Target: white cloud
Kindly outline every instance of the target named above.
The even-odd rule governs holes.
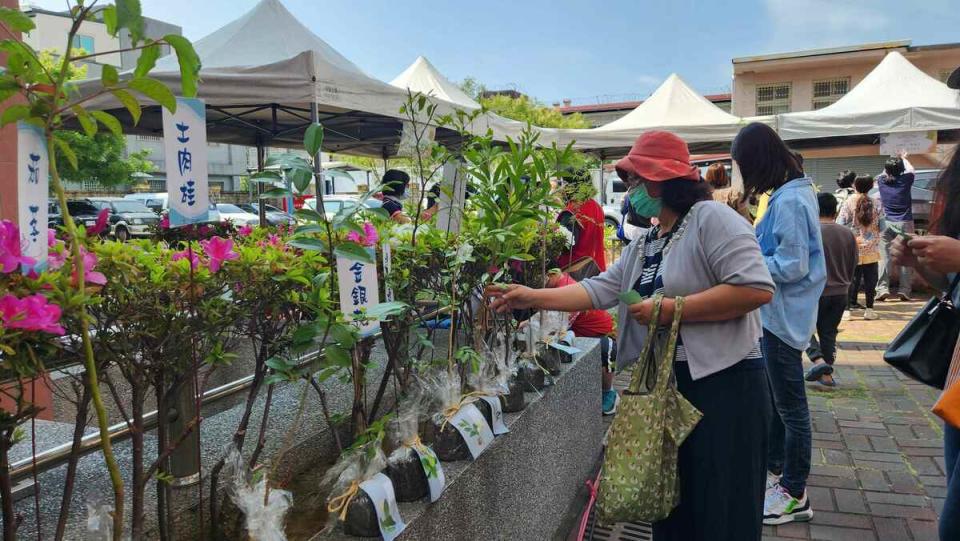
[[[876,0],[764,0],[766,11],[770,24],[770,43],[771,51],[786,51],[807,48],[848,45],[875,40],[872,36],[894,30],[894,20],[880,5]]]

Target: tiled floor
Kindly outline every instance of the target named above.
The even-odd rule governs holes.
[[[942,429],[937,419],[929,411],[937,395],[934,390],[908,380],[883,363],[882,350],[920,307],[920,303],[878,304],[879,321],[863,321],[854,311],[854,318],[842,324],[836,376],[841,385],[835,389],[807,388],[813,427],[813,462],[809,485],[809,494],[815,515],[812,521],[765,528],[764,541],[811,540],[899,541],[937,541],[936,517],[943,504],[945,480],[942,452]],[[621,388],[626,385],[629,374],[621,374],[616,384]]]

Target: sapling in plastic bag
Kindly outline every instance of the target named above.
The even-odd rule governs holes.
[[[444,489],[445,479],[443,469],[435,452],[421,441],[419,434],[420,420],[425,417],[426,405],[423,400],[413,397],[403,403],[398,414],[389,424],[389,436],[395,450],[388,456],[386,473],[393,483],[397,500],[401,502],[417,501],[429,495],[431,501],[436,501]]]
[[[476,458],[493,441],[493,434],[490,427],[479,410],[473,403],[478,400],[479,393],[461,394],[460,377],[456,373],[442,372],[435,377],[422,383],[423,390],[431,399],[433,415],[431,417],[434,430],[434,450],[442,461],[464,460],[471,457]]]
[[[259,541],[286,541],[284,530],[284,518],[292,503],[292,494],[288,491],[271,488],[265,502],[268,480],[266,476],[252,482],[250,473],[242,456],[232,443],[227,449],[225,464],[229,470],[232,482],[228,489],[228,495],[244,516],[244,523],[248,538]]]
[[[477,394],[479,399],[476,404],[480,409],[495,435],[503,434],[509,431],[503,422],[503,404],[501,400],[502,396],[509,394],[510,390],[508,382],[511,375],[507,367],[506,354],[504,350],[498,347],[490,347],[483,343],[482,363],[473,371],[468,374],[468,383],[474,394]]]
[[[328,470],[321,482],[322,486],[332,486],[327,502],[331,529],[339,520],[343,525],[344,531],[349,535],[364,537],[382,536],[385,541],[390,541],[402,532],[405,526],[399,512],[393,486],[389,478],[381,472],[387,463],[382,447],[382,438],[376,438],[346,450],[335,465]]]
[[[113,509],[112,505],[95,501],[86,503],[87,513],[87,523],[86,527],[87,531],[86,539],[90,541],[108,541],[112,540]]]

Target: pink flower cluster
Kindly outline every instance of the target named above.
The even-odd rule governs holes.
[[[8,220],[2,220],[0,223],[0,271],[5,274],[8,274],[15,271],[22,265],[26,267],[32,267],[36,262],[34,259],[23,255],[22,250],[22,240],[19,229],[16,224]]]
[[[51,303],[42,295],[37,293],[20,299],[10,293],[0,298],[0,321],[5,328],[45,332],[62,336],[66,332],[59,322],[62,314],[61,307]]]
[[[98,213],[95,225],[86,227],[86,232],[88,236],[93,236],[101,234],[107,227],[110,210],[108,208],[104,208]]]
[[[94,270],[99,261],[97,255],[88,251],[81,245],[80,252],[83,259],[84,275],[84,282],[88,284],[103,285],[107,283],[107,278],[103,273]],[[52,271],[61,268],[67,261],[69,253],[63,242],[56,240],[55,236],[51,235],[48,238],[48,244],[51,250],[48,256],[48,266]],[[72,284],[77,284],[76,269],[71,272]]]
[[[210,271],[216,273],[226,261],[238,259],[239,255],[233,249],[233,240],[214,236],[207,240],[201,241],[201,245],[209,260],[208,264]]]
[[[377,230],[370,221],[363,224],[363,234],[356,231],[350,231],[347,235],[348,240],[364,246],[372,246],[376,245],[379,239]]]

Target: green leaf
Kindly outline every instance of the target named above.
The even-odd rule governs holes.
[[[5,7],[0,7],[0,21],[14,31],[28,33],[36,27],[31,18],[19,10]]]
[[[324,349],[326,359],[336,365],[345,366],[349,366],[351,363],[350,352],[337,345],[327,345]]]
[[[282,373],[275,373],[270,375],[264,380],[267,385],[273,385],[284,382],[288,381],[288,377]]]
[[[111,92],[117,99],[129,112],[132,118],[134,125],[138,124],[142,113],[141,106],[135,97],[125,90],[116,89]]]
[[[295,343],[303,344],[308,342],[312,343],[316,338],[319,332],[316,324],[310,323],[312,324],[306,324],[299,327],[293,332],[292,338]]]
[[[66,141],[56,136],[54,138],[54,143],[57,149],[67,160],[75,171],[79,169],[78,164],[78,159],[76,154]]]
[[[354,331],[354,327],[345,325],[335,325],[330,328],[332,338],[344,348],[351,348],[355,345],[357,338]]]
[[[161,53],[161,48],[159,44],[152,44],[140,50],[141,51],[134,72],[134,78],[144,77],[147,76],[154,66]]]
[[[370,319],[379,320],[383,320],[390,317],[401,315],[409,308],[409,305],[403,302],[397,301],[391,302],[381,303],[368,309],[365,315]]]
[[[324,216],[312,209],[306,207],[302,207],[304,208],[298,209],[294,212],[294,216],[301,219],[308,220],[316,222],[321,222],[324,220]]]
[[[250,180],[261,182],[267,182],[271,183],[283,179],[279,172],[275,171],[260,171],[255,173],[250,176]]]
[[[306,129],[304,139],[304,146],[311,157],[315,157],[320,151],[323,140],[323,127],[318,123],[314,122]]]
[[[200,59],[191,42],[182,36],[174,34],[167,34],[163,39],[175,50],[180,68],[181,78],[181,95],[185,97],[195,97],[197,93],[197,85],[201,64]]]
[[[299,168],[294,168],[287,175],[296,188],[299,193],[303,193],[306,191],[313,179],[313,171]]]
[[[140,0],[116,0],[116,24],[118,29],[123,28],[127,28],[134,43],[138,43],[143,39],[144,33],[144,23],[141,11]]]
[[[334,255],[368,263],[375,263],[373,256],[368,252],[366,248],[358,244],[350,242],[344,242],[335,247]]]
[[[260,194],[260,199],[275,198],[279,198],[286,197],[291,195],[290,191],[284,188],[273,188]]]
[[[324,227],[318,224],[310,224],[306,225],[302,225],[297,227],[294,234],[310,234],[321,233],[325,231]]]
[[[5,110],[3,112],[0,116],[0,126],[4,126],[11,123],[30,117],[30,107],[26,105],[18,104],[16,105],[12,105]]]
[[[76,117],[87,136],[92,137],[96,134],[98,130],[97,123],[93,116],[88,112],[79,106],[72,109]]]
[[[104,87],[112,86],[117,84],[119,80],[119,75],[116,68],[109,64],[103,64],[102,67],[101,82]]]
[[[115,5],[106,5],[100,12],[100,14],[109,34],[112,36],[116,36],[118,28],[117,27],[117,11]]]
[[[142,94],[148,98],[152,99],[172,113],[176,111],[177,103],[175,97],[168,87],[156,79],[145,77],[131,79],[128,84],[129,88]]]
[[[122,137],[123,131],[121,124],[113,115],[103,111],[91,111],[90,114],[114,134],[118,137]]]
[[[21,87],[17,81],[13,77],[0,73],[0,103],[11,97],[19,92]]]
[[[302,238],[295,238],[288,241],[287,244],[293,247],[310,251],[325,251],[326,248],[324,243],[318,239],[306,237]]]
[[[272,357],[266,361],[265,360],[265,365],[270,368],[277,371],[283,372],[289,370],[290,366],[284,359],[276,357]]]

